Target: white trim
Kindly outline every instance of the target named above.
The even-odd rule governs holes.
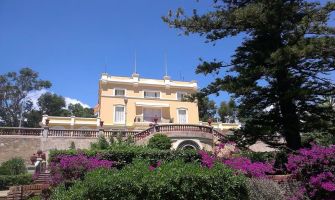
[[[135,102],[136,107],[137,106],[148,107],[170,107],[170,105],[165,103],[160,103],[144,102]]]
[[[118,97],[127,97],[127,89],[123,88],[120,88],[116,87],[117,88],[113,88],[113,96]],[[116,92],[115,90],[124,90],[124,96],[120,95],[116,95],[115,91]]]
[[[112,107],[114,107],[113,119],[113,123],[116,124],[125,124],[125,120],[127,119],[125,119],[126,115],[125,117],[125,112],[126,106],[122,104],[116,104]],[[116,107],[123,107],[124,109],[124,113],[123,111],[124,116],[124,120],[121,122],[117,122],[115,121],[115,117],[116,111],[115,113]]]
[[[182,108],[177,108],[177,123],[180,123],[179,118],[179,110],[185,110],[186,112],[186,122],[188,125],[188,109],[186,108],[180,107]]]
[[[141,90],[143,91],[143,98],[146,99],[161,99],[162,93],[160,90],[154,90],[146,89]],[[159,97],[158,98],[154,97],[145,97],[145,92],[156,92],[154,93],[158,92],[159,93]]]

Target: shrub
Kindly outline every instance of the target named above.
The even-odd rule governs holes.
[[[272,174],[273,172],[273,168],[271,164],[269,163],[255,162],[251,162],[251,160],[247,158],[243,157],[239,157],[237,158],[233,158],[224,160],[223,163],[232,168],[238,170],[249,177],[264,177],[268,174]]]
[[[50,169],[52,180],[52,184],[58,184],[63,182],[68,183],[66,184],[71,183],[75,180],[83,178],[85,173],[94,169],[101,168],[111,168],[113,163],[112,161],[102,160],[96,157],[88,157],[82,154],[78,154],[80,155],[71,155],[73,156],[65,155],[61,155],[59,156],[50,163]]]
[[[121,168],[122,165],[131,163],[135,158],[149,159],[164,160],[170,161],[178,159],[181,159],[187,162],[195,161],[200,159],[200,155],[196,151],[190,150],[186,151],[178,150],[160,150],[147,148],[147,147],[131,145],[123,144],[115,144],[110,146],[107,150],[83,150],[79,151],[73,150],[51,150],[49,154],[49,162],[53,161],[57,156],[62,155],[76,155],[81,153],[87,156],[94,156],[99,155],[100,158],[111,161],[116,161]]]
[[[253,162],[269,162],[275,159],[276,152],[254,152],[249,150],[247,151],[242,151],[241,154],[242,157],[246,157],[250,159]]]
[[[71,143],[69,149],[76,149],[74,141],[71,141]]]
[[[99,135],[98,140],[96,143],[91,143],[91,149],[103,150],[108,148],[109,146],[109,144],[104,135]]]
[[[167,150],[171,148],[171,139],[166,136],[166,135],[161,134],[157,134],[155,135],[151,138],[149,139],[148,146],[150,148],[160,149],[163,150]]]
[[[215,161],[221,161],[226,165],[232,168],[233,169],[237,170],[249,177],[264,177],[268,174],[272,174],[273,172],[273,168],[271,164],[269,163],[257,162],[253,162],[249,159],[245,157],[237,157],[224,159],[215,157],[215,155],[211,155],[208,153],[204,151],[198,151],[201,156],[201,163],[203,167],[211,168],[214,165]]]
[[[19,175],[0,175],[0,190],[8,189],[10,186],[19,185],[23,185],[30,184],[32,181],[32,175],[30,174],[21,174]]]
[[[27,173],[27,170],[23,159],[19,157],[15,157],[7,161],[2,163],[0,167],[0,175],[16,175],[23,174]]]
[[[304,194],[308,195],[312,199],[335,199],[335,146],[327,147],[319,146],[313,143],[311,148],[305,148],[301,149],[295,154],[290,154],[288,158],[287,169],[300,180],[303,184],[303,186],[300,190],[295,196],[296,199],[304,199]]]
[[[145,161],[137,161],[121,170],[117,171],[105,170],[101,169],[88,173],[83,181],[78,181],[68,190],[63,186],[56,188],[51,199],[62,199],[66,200],[87,199],[145,199],[149,200],[154,199],[213,199],[242,200],[247,199],[247,193],[245,183],[245,177],[239,175],[235,175],[234,171],[217,162],[211,169],[201,167],[198,163],[190,163],[186,164],[182,161],[176,161],[164,163],[154,170],[148,170],[149,162]]]

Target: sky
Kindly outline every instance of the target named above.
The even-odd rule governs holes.
[[[228,62],[235,49],[242,41],[242,37],[229,38],[225,40],[217,42],[215,46],[211,43],[205,43],[205,39],[196,35],[183,36],[179,30],[170,28],[162,21],[161,16],[167,15],[168,11],[182,7],[187,11],[197,8],[205,12],[209,7],[209,1],[175,0],[164,1],[160,0],[143,0],[139,1],[129,0],[59,0],[55,1],[47,0],[0,0],[0,74],[12,71],[18,71],[23,67],[29,67],[38,72],[41,79],[52,81],[52,86],[49,91],[64,96],[68,104],[78,102],[86,106],[94,107],[97,103],[98,83],[101,73],[105,72],[117,76],[130,76],[134,71],[135,53],[136,51],[137,71],[141,77],[162,79],[164,72],[165,54],[167,58],[168,74],[174,80],[197,81],[200,88],[204,87],[214,79],[213,75],[206,76],[199,74],[195,74],[195,68],[200,63],[199,57],[210,60],[216,58]],[[217,104],[230,98],[226,92],[217,97],[210,96]],[[47,90],[32,93],[31,98],[35,98]]]

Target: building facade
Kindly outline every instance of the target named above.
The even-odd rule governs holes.
[[[189,82],[181,81],[172,81],[169,76],[164,76],[162,80],[156,79],[149,79],[140,77],[139,74],[134,74],[130,77],[113,76],[103,73],[99,82],[99,87],[98,104],[96,111],[98,116],[106,128],[123,128],[139,130],[149,127],[150,123],[158,123],[163,124],[167,123],[184,124],[198,124],[199,120],[197,103],[183,101],[183,96],[197,92],[197,83],[194,81]]]
[[[98,101],[98,105],[94,108],[97,118],[62,117],[48,116],[43,116],[42,125],[45,125],[47,120],[49,127],[60,128],[90,129],[99,127],[103,124],[104,129],[115,129],[142,130],[148,128],[150,124],[154,123],[163,124],[199,124],[198,106],[196,102],[191,102],[183,101],[183,96],[197,92],[197,84],[194,80],[189,82],[183,81],[177,81],[171,80],[169,76],[164,76],[163,79],[153,79],[143,78],[138,74],[134,74],[130,77],[112,76],[104,72],[99,80]]]

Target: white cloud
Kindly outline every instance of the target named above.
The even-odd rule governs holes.
[[[29,93],[28,94],[26,98],[28,100],[32,101],[33,103],[33,107],[34,109],[38,109],[38,107],[37,102],[39,97],[43,94],[47,92],[49,92],[54,93],[45,89],[43,89],[38,91],[33,91]],[[82,105],[85,108],[90,108],[90,106],[89,105],[82,102],[80,100],[68,97],[64,97],[66,105],[67,108],[70,103],[74,104],[78,103]]]
[[[63,97],[65,98],[66,106],[67,106],[72,103],[73,104],[79,103],[80,104],[85,108],[90,108],[90,106],[89,105],[82,102],[76,99],[68,97]]]

